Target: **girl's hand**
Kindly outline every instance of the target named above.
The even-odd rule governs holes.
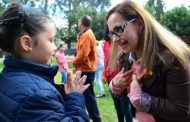
[[[115,87],[119,88],[124,89],[128,87],[129,87],[129,86],[132,81],[132,76],[133,72],[134,71],[130,70],[126,72],[125,73],[124,68],[122,68],[122,70],[116,75],[112,81],[114,87]]]
[[[134,72],[135,75],[136,73],[136,77],[139,82],[140,82],[145,75],[147,71],[146,68],[141,67],[139,63],[138,65],[138,61],[137,63],[133,63],[132,68],[131,68]]]
[[[69,64],[72,64],[72,60],[67,60],[68,65]]]
[[[74,92],[82,93],[91,85],[89,84],[84,85],[84,84],[86,80],[87,76],[85,75],[81,78],[80,79],[81,73],[80,71],[77,71],[76,74],[74,81],[72,82],[71,78],[71,74],[69,71],[67,75],[67,80],[65,89],[65,93],[68,94]]]
[[[137,110],[137,111],[144,112],[145,112],[145,113],[149,111],[150,106],[151,102],[151,96],[149,94],[145,93],[141,90],[141,85],[140,87],[138,80],[137,82],[137,78],[136,74],[133,74],[132,79],[132,81],[130,85],[130,94],[129,92],[128,96],[132,104]],[[155,122],[154,120],[153,122]]]

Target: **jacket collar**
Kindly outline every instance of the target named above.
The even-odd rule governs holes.
[[[86,32],[88,30],[92,28],[86,27],[84,30],[79,32],[77,38],[78,36],[78,40],[82,35],[82,34]]]
[[[14,58],[10,56],[7,56],[4,61],[5,68],[4,66],[3,72],[10,71],[15,71],[17,72],[22,71],[31,73],[42,77],[48,80],[51,80],[52,81],[58,70],[58,66],[56,66],[44,65],[32,62],[17,58]]]

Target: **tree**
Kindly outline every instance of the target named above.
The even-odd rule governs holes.
[[[162,15],[164,12],[164,2],[161,0],[148,0],[144,7],[144,8],[150,12],[156,19],[156,20],[160,21],[160,19]]]
[[[69,49],[70,48],[72,42],[76,42],[76,38],[78,31],[77,23],[78,23],[79,18],[83,15],[87,15],[91,16],[93,20],[92,27],[93,30],[98,40],[102,39],[102,35],[103,31],[105,17],[106,13],[105,9],[109,6],[110,6],[110,0],[1,0],[3,1],[0,5],[0,9],[4,10],[7,6],[14,2],[20,2],[27,5],[33,6],[39,8],[49,15],[50,17],[57,16],[57,17],[63,19],[66,23],[67,21],[67,27],[58,27],[57,29],[58,31],[56,39],[58,40],[62,39],[61,40],[68,44]]]
[[[189,11],[186,7],[182,6],[181,7],[177,7],[172,9],[172,10],[167,11],[162,17],[161,19],[161,23],[164,25],[174,33],[181,37],[184,36],[190,37],[190,25],[189,27],[190,23],[190,9]]]
[[[92,28],[94,32],[96,37],[98,40],[102,39],[102,36],[104,24],[105,18],[104,18],[106,14],[105,8],[108,6],[110,6],[110,0],[60,0],[62,1],[57,0],[57,3],[61,11],[64,11],[65,15],[66,16],[62,16],[68,23],[68,27],[66,32],[64,36],[62,36],[63,41],[67,43],[69,49],[71,46],[71,42],[76,42],[76,38],[78,31],[78,21],[82,15],[89,15],[93,20],[92,24]]]
[[[162,0],[157,0],[155,8],[156,13],[155,16],[158,21],[160,21],[162,14],[163,16],[164,11],[163,8],[164,10],[164,4]]]
[[[156,0],[148,0],[145,5],[144,8],[148,11],[153,15],[155,14],[154,11],[155,11],[155,7],[154,2]]]

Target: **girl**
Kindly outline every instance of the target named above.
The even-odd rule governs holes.
[[[59,66],[59,70],[61,73],[62,77],[62,81],[60,81],[64,84],[66,84],[67,71],[68,73],[69,71],[68,62],[67,57],[64,53],[65,47],[62,43],[59,47],[58,51],[55,53],[55,57],[58,65]]]
[[[190,122],[190,92],[189,69],[189,65],[190,49],[184,42],[167,30],[156,21],[149,13],[136,3],[132,1],[127,0],[117,5],[110,10],[107,15],[107,23],[111,34],[113,39],[113,44],[115,47],[119,46],[126,55],[120,58],[123,59],[128,59],[122,63],[126,65],[113,79],[110,84],[110,88],[115,95],[127,95],[128,90],[128,96],[131,102],[136,109],[136,117],[139,122]],[[116,60],[114,55],[116,50],[112,50],[110,61],[111,67],[113,68],[115,64]]]
[[[73,83],[70,81],[70,77],[68,77],[68,81],[66,91],[65,90],[66,95],[62,94],[63,90],[59,91],[55,87],[53,79],[57,72],[58,68],[57,66],[50,66],[51,58],[54,54],[56,47],[54,43],[54,39],[56,34],[56,30],[54,25],[50,18],[40,11],[36,9],[19,4],[13,4],[4,12],[0,18],[0,48],[8,53],[8,55],[4,61],[4,68],[0,75],[0,117],[0,121],[3,122],[15,121],[16,122],[24,122],[31,121],[35,122],[40,121],[61,121],[65,122],[70,121],[79,121],[77,122],[85,121],[89,122],[89,119],[85,111],[85,107],[84,98],[82,94],[90,85],[83,85],[85,81],[86,75],[80,79],[80,75],[77,75]]]

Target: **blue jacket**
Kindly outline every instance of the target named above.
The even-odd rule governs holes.
[[[0,122],[7,122],[11,121],[20,122],[35,122],[48,121],[55,122],[59,121],[64,122],[89,122],[89,119],[86,113],[85,108],[85,101],[83,95],[79,93],[71,93],[65,96],[60,94],[60,93],[54,86],[53,79],[57,72],[58,68],[57,66],[52,67],[34,63],[19,59],[15,59],[10,57],[7,57],[4,62],[5,67],[0,75]]]

